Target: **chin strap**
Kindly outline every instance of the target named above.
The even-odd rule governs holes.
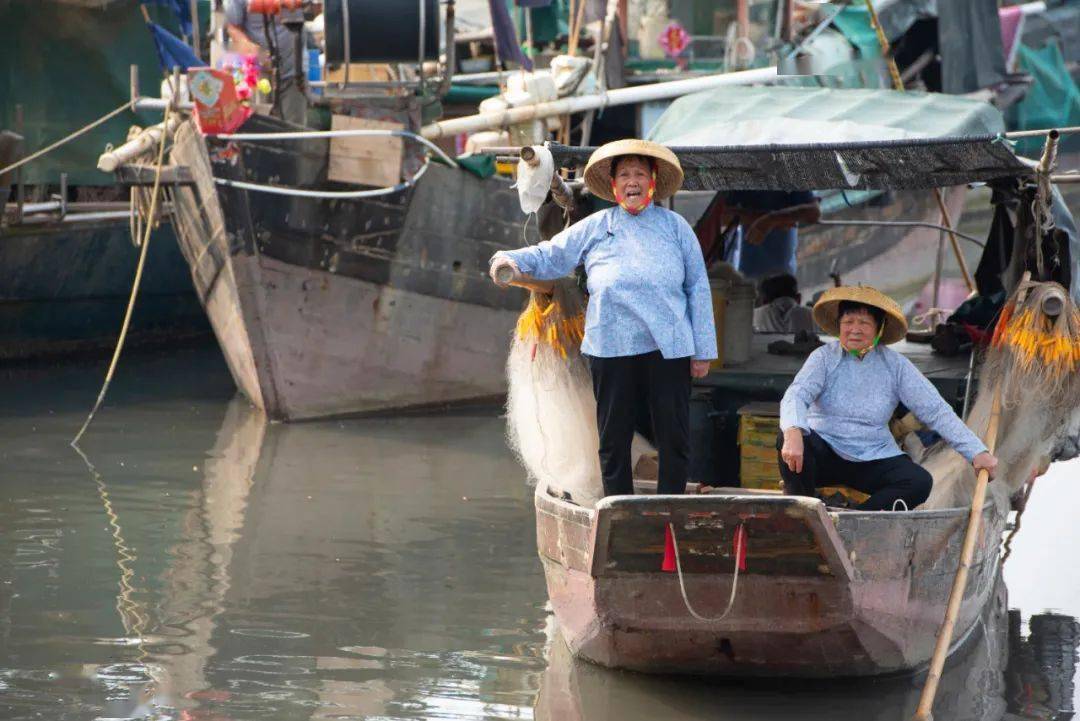
[[[611,180],[612,190],[615,198],[618,205],[631,214],[636,215],[640,214],[652,201],[655,194],[657,178],[657,173],[654,169],[651,175],[651,179],[645,200],[639,205],[635,206],[631,206],[619,192],[616,186],[614,178]]]
[[[872,350],[878,346],[883,335],[885,327],[885,323],[883,320],[882,324],[872,342],[867,348],[861,350],[844,348],[844,350],[854,358],[860,360]]]

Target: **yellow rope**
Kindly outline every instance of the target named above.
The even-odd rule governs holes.
[[[107,114],[50,145],[0,170],[0,177],[42,156],[99,126],[126,111],[133,109],[131,103],[127,102]]]
[[[158,150],[153,188],[151,192],[150,219],[146,226],[141,246],[140,253],[132,288],[117,344],[103,384],[96,401],[85,422],[71,442],[71,446],[76,446],[87,429],[104,400],[116,368],[126,338],[145,264],[153,225],[152,221],[157,212],[160,189],[161,173],[164,160],[164,151],[168,135],[167,131],[172,106],[167,106],[164,115],[161,137]]]

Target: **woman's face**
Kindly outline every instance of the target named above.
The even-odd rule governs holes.
[[[638,158],[626,158],[618,162],[614,179],[617,195],[624,199],[626,203],[632,207],[636,207],[644,204],[647,198],[648,190],[651,180],[651,169],[648,163]]]
[[[856,311],[848,311],[840,319],[840,342],[845,349],[860,351],[870,347],[878,331],[876,323],[872,315],[863,308]]]

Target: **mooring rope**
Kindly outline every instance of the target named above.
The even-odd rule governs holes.
[[[6,167],[0,169],[1,176],[47,154],[52,151],[97,127],[128,110],[133,110],[132,103],[129,101],[103,116],[46,147]]]
[[[214,177],[214,182],[220,185],[258,192],[280,195],[324,199],[355,199],[384,196],[404,191],[413,186],[424,174],[431,163],[429,158],[411,179],[395,185],[377,189],[353,191],[317,191],[271,185],[259,184]]]
[[[127,335],[148,252],[153,223],[147,222],[131,291],[116,347],[102,386],[95,403],[81,428],[70,443],[75,448],[89,426],[103,402],[117,366]],[[156,216],[161,184],[161,174],[164,161],[164,152],[168,135],[166,131],[171,111],[171,105],[166,107],[157,157],[154,182],[151,194],[149,217],[151,221]]]
[[[693,607],[689,599],[685,586],[675,532],[673,524],[669,522],[668,527],[671,534],[673,551],[680,591],[687,611],[696,619],[703,622],[716,622],[725,618],[732,610],[737,590],[742,552],[745,535],[745,529],[743,524],[738,525],[735,535],[735,559],[731,591],[726,608],[719,616],[709,617],[699,614]]]
[[[380,136],[385,137],[399,137],[411,140],[425,146],[446,163],[452,167],[456,168],[460,165],[436,144],[420,135],[406,130],[376,129],[342,129],[340,130],[326,130],[275,132],[263,133],[234,133],[208,134],[207,137],[239,141],[286,140],[320,139],[327,138],[362,137]]]

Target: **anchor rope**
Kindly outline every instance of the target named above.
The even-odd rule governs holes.
[[[126,339],[146,260],[152,230],[154,226],[152,222],[147,222],[134,277],[131,292],[115,350],[98,396],[84,423],[69,445],[75,447],[90,425],[103,402],[116,369]],[[164,162],[164,153],[168,135],[166,130],[172,109],[170,104],[165,110],[161,136],[157,156],[154,181],[151,197],[149,216],[151,221],[156,216],[161,187],[161,175]]]
[[[740,563],[745,535],[744,525],[740,524],[735,535],[736,543],[735,548],[733,577],[730,595],[725,609],[719,616],[711,617],[704,616],[694,609],[689,599],[685,586],[675,530],[673,524],[669,522],[668,527],[671,534],[677,576],[682,597],[687,611],[696,619],[703,622],[716,622],[725,618],[732,609],[736,595],[740,568]]]
[[[1,176],[47,154],[128,110],[133,110],[132,103],[128,101],[112,111],[64,137],[50,145],[35,152],[6,167],[0,169]]]

